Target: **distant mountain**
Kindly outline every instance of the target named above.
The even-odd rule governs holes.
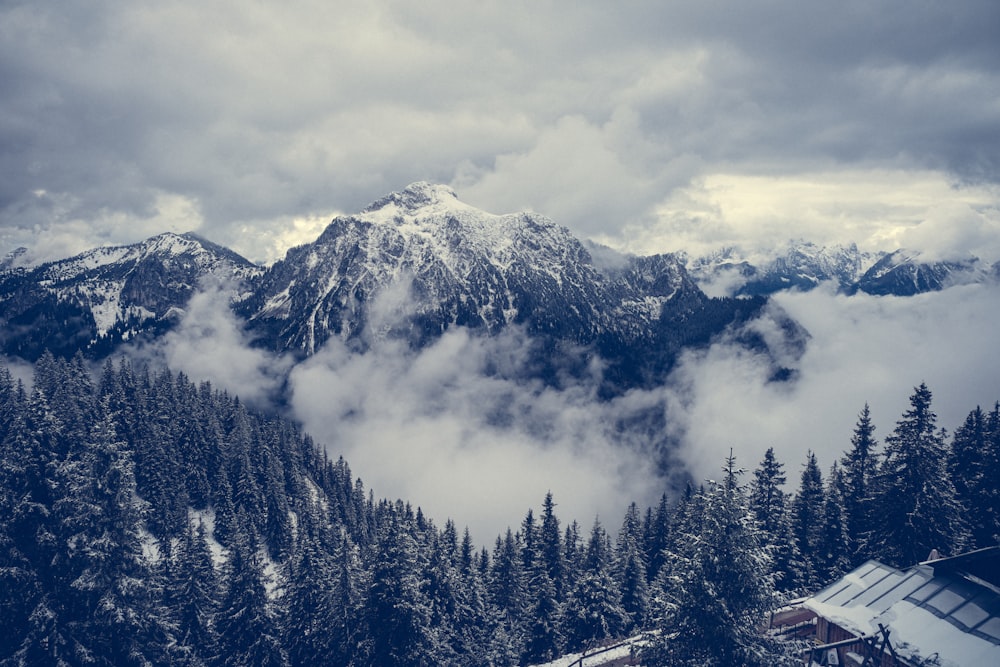
[[[807,291],[825,282],[833,282],[839,291],[848,294],[860,292],[876,295],[910,296],[924,292],[941,290],[953,285],[992,280],[1000,274],[1000,264],[985,268],[977,258],[971,258],[965,261],[922,261],[919,253],[904,251],[870,253],[859,250],[856,244],[821,246],[805,241],[794,241],[771,255],[749,257],[736,248],[728,247],[706,256],[688,259],[686,265],[696,281],[703,287],[715,286],[715,292],[724,291],[735,296],[766,295],[789,289]]]
[[[729,326],[757,315],[764,299],[713,299],[703,294],[677,255],[626,256],[585,244],[546,217],[531,213],[492,215],[463,203],[445,186],[418,183],[388,195],[356,214],[335,218],[315,242],[291,249],[283,260],[263,269],[230,251],[193,235],[165,234],[134,245],[96,249],[75,257],[34,267],[15,268],[17,254],[0,273],[0,350],[33,360],[46,348],[66,357],[79,349],[96,358],[137,337],[154,337],[170,327],[200,283],[212,277],[232,285],[232,302],[259,346],[300,357],[310,356],[335,336],[360,350],[386,337],[419,348],[456,325],[489,335],[516,325],[530,336],[537,358],[526,372],[552,379],[565,372],[585,372],[595,353],[610,363],[607,375],[616,385],[632,385],[661,378],[683,347],[707,342]]]
[[[854,286],[856,290],[875,295],[886,295],[909,296],[925,292],[941,290],[954,285],[985,281],[990,278],[989,270],[981,269],[979,260],[973,257],[965,261],[937,261],[921,262],[919,253],[908,253],[902,249],[885,255],[862,275]]]
[[[293,249],[254,283],[253,295],[236,306],[265,347],[304,356],[314,353],[333,336],[363,348],[379,337],[403,339],[418,347],[455,325],[492,334],[512,325],[521,326],[541,343],[541,351],[556,363],[565,363],[566,345],[592,347],[628,376],[664,370],[682,346],[707,340],[734,321],[755,314],[763,303],[711,300],[695,285],[678,256],[618,257],[612,268],[596,265],[588,249],[565,228],[538,214],[492,215],[462,203],[448,187],[417,182],[370,205],[358,214],[335,218],[316,241]]]
[[[100,356],[124,341],[140,336],[152,336],[165,330],[182,312],[190,297],[206,279],[222,280],[234,290],[234,298],[261,269],[236,253],[193,234],[166,233],[136,244],[97,248],[71,258],[31,267],[10,268],[0,273],[0,350],[34,361],[47,349],[61,355],[69,355],[80,349],[91,356]]]

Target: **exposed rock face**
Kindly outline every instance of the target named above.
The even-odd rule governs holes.
[[[0,274],[0,339],[4,353],[35,359],[46,348],[64,356],[79,350],[96,357],[135,336],[150,335],[165,330],[182,310],[191,296],[207,278],[222,281],[232,289],[235,299],[246,286],[246,281],[262,270],[231,251],[192,234],[166,233],[133,245],[98,248],[67,259],[32,267],[10,269]]]

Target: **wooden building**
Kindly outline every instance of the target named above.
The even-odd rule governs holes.
[[[852,571],[811,597],[797,601],[772,614],[771,626],[778,631],[811,638],[814,644],[804,655],[804,664],[858,667],[923,667],[930,664],[945,667],[981,667],[1000,664],[1000,547],[991,547],[953,557],[929,560],[903,571],[872,560]]]

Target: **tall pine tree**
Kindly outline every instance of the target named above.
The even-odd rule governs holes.
[[[906,567],[926,559],[933,548],[944,554],[955,554],[965,545],[967,533],[961,507],[947,469],[949,453],[943,435],[936,426],[937,418],[931,407],[932,395],[926,384],[920,384],[910,398],[910,406],[886,441],[883,461],[877,477],[876,514],[873,519],[876,529],[873,539],[876,558],[899,567]]]
[[[794,500],[792,510],[793,534],[798,551],[801,555],[802,569],[798,577],[807,590],[815,590],[823,581],[818,570],[817,561],[819,557],[824,497],[822,477],[815,453],[809,450],[801,476],[799,491]]]
[[[655,634],[650,634],[648,646],[641,653],[642,664],[652,667],[717,666],[741,665],[746,667],[780,664],[776,652],[759,631],[761,620],[775,602],[770,555],[750,507],[732,456],[727,461],[723,482],[711,482],[702,495],[701,519],[693,532],[687,526],[674,542],[675,546],[658,581],[661,591]]]
[[[869,405],[866,403],[858,419],[851,441],[851,448],[842,458],[844,508],[850,558],[851,562],[857,564],[872,556],[869,544],[873,534],[873,497],[875,490],[875,480],[878,468],[877,443],[874,437],[875,426],[872,422]]]

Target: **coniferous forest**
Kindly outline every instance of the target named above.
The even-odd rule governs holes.
[[[938,425],[929,388],[917,386],[891,434],[877,437],[867,404],[839,460],[822,462],[810,451],[791,473],[770,449],[753,471],[743,472],[732,457],[720,463],[719,477],[644,509],[632,503],[616,525],[560,519],[551,493],[485,549],[449,520],[442,527],[405,501],[377,500],[342,459],[335,460],[289,421],[248,410],[237,398],[181,374],[108,362],[95,378],[80,355],[69,361],[46,354],[36,363],[30,388],[0,370],[0,665],[514,665],[540,663],[614,639],[648,632],[641,658],[644,665],[771,665],[794,661],[792,649],[760,633],[763,618],[784,600],[814,590],[869,558],[904,567],[925,559],[932,548],[945,554],[996,544],[1000,531],[1000,407],[973,410],[952,434]]]

